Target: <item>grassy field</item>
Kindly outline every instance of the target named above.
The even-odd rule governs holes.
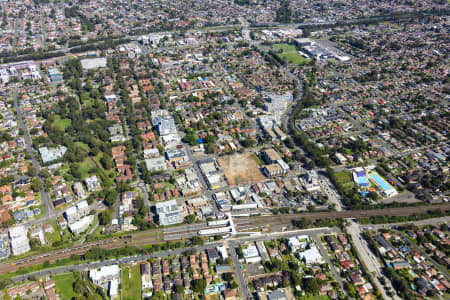
[[[141,299],[141,279],[139,265],[134,266],[127,266],[122,268],[121,281],[121,288],[122,286],[121,295],[121,300],[132,300]],[[131,275],[129,278],[129,273]]]
[[[295,64],[303,64],[309,61],[305,58],[299,54],[295,46],[287,44],[283,43],[285,44],[274,44],[273,47],[275,51],[281,51],[281,53],[276,53],[279,57],[288,61]]]
[[[50,246],[53,242],[60,241],[61,241],[61,236],[60,236],[58,228],[56,224],[56,221],[53,221],[48,224],[51,224],[54,229],[54,232],[52,233],[46,233],[46,237]]]
[[[347,171],[343,171],[341,172],[337,172],[336,171],[335,176],[337,183],[341,184],[343,188],[347,191],[353,188],[354,185],[351,173]]]
[[[350,173],[346,171],[341,171],[343,172],[336,172],[335,175],[337,182],[343,184],[351,183],[352,181],[352,177]]]
[[[71,120],[69,119],[61,119],[61,118],[58,114],[57,116],[56,114],[55,119],[52,125],[55,129],[56,129],[63,132],[71,125]]]
[[[81,94],[81,103],[86,107],[92,107],[94,104],[94,99],[90,97],[89,98],[89,93],[85,92]]]
[[[103,154],[104,153],[100,152],[95,156],[93,158],[97,164],[104,172],[108,178],[113,178],[116,176],[113,176],[115,172],[115,168],[113,168],[109,170],[105,170],[102,166],[101,162],[100,162],[103,155]]]
[[[63,273],[65,274],[60,274],[53,276],[54,281],[55,279],[57,293],[59,293],[61,297],[61,299],[71,299],[74,297],[80,296],[74,292],[73,288],[73,284],[75,280],[73,274],[71,273]]]
[[[80,142],[75,142],[75,145],[83,149],[87,152],[91,151],[90,150],[89,146],[87,144]]]
[[[89,173],[90,170],[95,168],[95,166],[93,162],[87,157],[80,163],[78,163],[78,166],[80,171],[82,175],[82,178],[84,178],[88,177]]]

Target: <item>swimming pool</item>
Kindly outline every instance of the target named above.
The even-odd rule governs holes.
[[[381,177],[376,173],[373,173],[368,176],[375,182],[377,186],[381,188],[385,191],[392,189],[392,187]]]
[[[369,184],[365,176],[361,176],[363,177],[357,177],[358,183],[361,186],[368,186]]]

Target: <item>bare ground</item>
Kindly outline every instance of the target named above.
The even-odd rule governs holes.
[[[245,154],[236,154],[231,156],[227,156],[223,157],[218,160],[220,166],[224,172],[228,183],[230,186],[242,184],[247,184],[259,182],[266,180],[266,178],[260,170],[257,159],[254,155],[255,154],[247,153]]]

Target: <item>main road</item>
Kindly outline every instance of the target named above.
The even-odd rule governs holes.
[[[42,185],[40,190],[41,198],[44,204],[45,208],[45,219],[51,218],[55,216],[54,209],[50,200],[48,194],[45,189],[45,182],[41,175],[41,168],[40,164],[35,155],[33,145],[27,128],[25,124],[23,119],[22,110],[18,100],[18,88],[19,87],[15,86],[13,94],[13,100],[19,124],[20,129],[22,129],[24,136],[26,149],[31,158],[33,168],[37,171],[37,178],[41,181]]]
[[[7,263],[0,264],[0,273],[11,272],[15,271],[21,266],[29,266],[45,262],[47,260],[51,261],[57,259],[67,258],[73,255],[81,255],[85,253],[90,249],[94,247],[99,247],[111,249],[123,247],[127,245],[136,246],[142,246],[147,244],[164,243],[162,236],[178,236],[181,240],[185,234],[197,235],[199,228],[191,229],[186,225],[181,225],[176,227],[172,227],[167,231],[160,229],[156,229],[131,233],[128,236],[132,239],[126,240],[105,239],[75,247],[60,249],[14,261]],[[359,211],[344,211],[318,212],[257,217],[250,217],[236,218],[235,223],[239,226],[243,224],[249,224],[257,230],[263,227],[287,226],[292,224],[292,221],[307,217],[307,218],[314,219],[358,218],[374,216],[407,216],[426,212],[432,210],[442,210],[446,211],[450,210],[450,203],[445,204],[429,206],[409,207],[393,208]],[[265,236],[270,238],[271,234],[265,234]]]
[[[380,263],[374,255],[370,253],[369,247],[366,240],[361,238],[361,230],[360,225],[352,221],[348,227],[346,228],[352,239],[354,246],[359,254],[359,258],[366,267],[369,273],[375,275],[373,279],[377,288],[381,293],[384,299],[390,299],[390,298],[386,289],[379,278],[385,277],[381,273],[381,269],[382,267]],[[385,280],[385,284],[391,291],[395,291],[390,280]],[[393,300],[400,300],[400,298],[394,293]]]
[[[233,238],[229,240],[224,240],[203,245],[181,248],[152,253],[119,258],[111,259],[99,262],[92,262],[79,264],[68,266],[62,266],[34,272],[14,277],[13,279],[16,283],[27,279],[32,276],[43,276],[74,271],[84,271],[102,266],[117,264],[123,264],[137,262],[147,260],[153,258],[161,258],[179,255],[193,251],[203,251],[209,248],[213,248],[221,245],[229,246],[231,251],[233,246],[237,247],[241,244],[251,242],[272,240],[287,237],[299,235],[317,235],[330,234],[339,232],[339,229],[335,228],[313,228],[315,229],[297,230],[286,232],[279,232],[262,235],[242,237]],[[240,285],[240,289],[244,295],[248,295],[247,285],[243,277],[238,281],[244,280],[243,286]],[[233,259],[233,265],[238,269],[240,269],[240,264],[237,259],[236,263]],[[236,273],[240,273],[237,269]]]

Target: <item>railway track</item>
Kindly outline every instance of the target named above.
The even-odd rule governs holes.
[[[404,207],[382,209],[362,210],[323,212],[318,212],[304,213],[292,215],[282,215],[258,217],[253,217],[252,219],[254,226],[260,226],[269,224],[272,225],[290,225],[294,220],[298,220],[302,218],[308,218],[312,220],[323,219],[337,219],[354,218],[356,219],[377,216],[406,216],[425,213],[438,210],[446,211],[450,210],[450,203],[430,206]]]
[[[221,226],[211,226],[207,227],[206,224],[193,224],[197,226],[186,225],[163,229],[143,231],[115,238],[111,238],[100,240],[69,248],[56,250],[7,263],[0,264],[0,274],[3,274],[16,271],[21,267],[27,267],[43,263],[46,261],[53,262],[57,260],[67,258],[73,255],[83,255],[89,250],[96,247],[107,249],[115,249],[127,246],[135,246],[137,247],[152,244],[162,243],[166,241],[179,241],[187,238],[176,238],[179,236],[193,234],[197,234],[200,229],[205,228],[213,228]],[[375,216],[405,216],[424,213],[431,211],[441,210],[446,211],[450,210],[450,203],[430,206],[406,207],[383,209],[331,212],[315,212],[292,215],[259,216],[257,217],[243,217],[235,219],[235,224],[237,228],[242,230],[269,225],[273,226],[280,225],[287,225],[291,224],[293,220],[297,220],[303,218],[308,218],[313,220],[322,219],[355,218],[363,218]],[[164,237],[171,237],[173,238],[165,240]]]
[[[131,237],[119,237],[117,238],[112,238],[88,243],[81,245],[63,249],[61,249],[41,254],[26,258],[21,259],[8,263],[0,264],[0,274],[3,274],[16,271],[22,267],[28,267],[46,262],[54,262],[58,260],[70,257],[73,255],[81,255],[85,254],[89,250],[98,247],[105,249],[115,249],[131,245]]]
[[[166,240],[162,238],[163,236],[178,235],[184,235],[191,234],[196,235],[200,229],[206,228],[206,223],[204,227],[196,226],[183,226],[168,228],[167,232],[163,232],[166,230],[158,230],[137,232],[129,235],[92,242],[77,246],[53,251],[47,253],[41,254],[26,258],[20,259],[10,263],[0,264],[0,274],[17,271],[20,267],[29,267],[37,264],[41,264],[47,261],[52,262],[61,259],[67,258],[73,255],[82,255],[91,249],[98,247],[104,249],[115,249],[127,246],[136,246],[136,247],[153,244],[162,243],[166,241],[180,241],[184,238],[173,238]],[[240,221],[238,226],[242,226],[243,224],[250,225],[250,220]],[[221,227],[219,226],[210,226],[209,228]],[[195,224],[199,226],[203,224]]]

